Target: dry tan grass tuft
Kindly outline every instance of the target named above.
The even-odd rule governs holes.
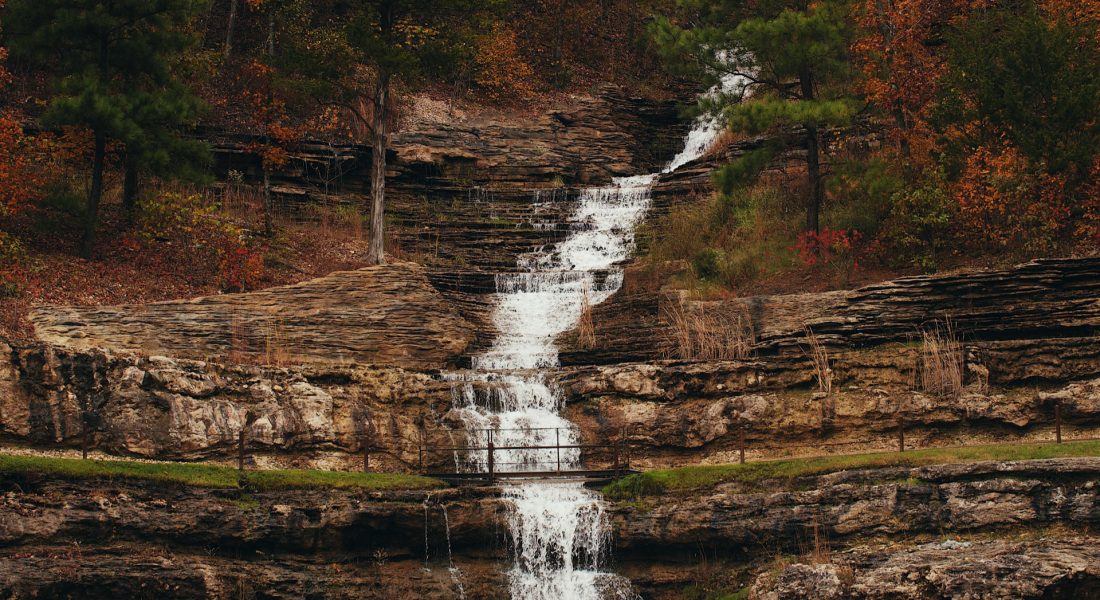
[[[748,314],[732,311],[710,310],[710,307],[686,304],[681,300],[664,302],[662,312],[669,325],[668,334],[669,358],[677,358],[685,360],[742,360],[751,356],[755,343],[755,334]]]
[[[946,319],[943,323],[937,322],[932,328],[921,331],[921,349],[917,373],[919,389],[935,395],[957,397],[962,393],[964,385],[964,350],[954,325],[950,319]]]
[[[582,296],[581,315],[577,326],[578,340],[578,345],[583,349],[590,349],[596,346],[595,328],[592,313],[592,307],[587,289],[585,289]]]
[[[803,348],[803,352],[809,357],[813,365],[816,379],[818,384],[819,390],[827,394],[831,393],[833,385],[833,372],[831,368],[828,352],[814,333],[808,326],[805,329],[805,337],[809,348]]]

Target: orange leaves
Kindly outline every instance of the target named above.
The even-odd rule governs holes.
[[[284,166],[290,158],[288,148],[307,134],[308,124],[291,124],[291,119],[284,99],[275,93],[272,84],[272,78],[276,72],[271,66],[259,61],[253,61],[243,68],[241,77],[246,86],[240,93],[241,102],[250,107],[248,127],[265,138],[266,142],[251,144],[250,151],[260,155],[267,170]]]
[[[521,57],[516,39],[516,33],[502,24],[496,24],[491,32],[481,37],[478,44],[476,60],[477,72],[475,76],[475,82],[497,100],[508,98],[523,100],[531,98],[534,94],[533,82],[534,72],[530,65]]]
[[[24,134],[21,124],[11,115],[0,115],[0,217],[14,215],[30,204],[39,195],[42,182],[40,170],[34,168],[33,149],[34,139]]]
[[[1009,249],[1022,249],[1028,251],[1046,251],[1054,248],[1066,232],[1070,212],[1065,193],[1065,178],[1041,173],[1033,173],[1024,157],[1012,147],[1003,144],[998,147],[979,146],[967,159],[964,171],[952,188],[953,195],[958,203],[963,233],[971,242],[994,251]]]
[[[857,9],[857,21],[864,31],[852,46],[854,58],[863,75],[861,90],[867,100],[894,118],[898,136],[908,140],[917,136],[928,134],[923,125],[928,115],[929,106],[938,89],[938,82],[947,69],[944,58],[936,54],[928,40],[936,28],[952,18],[958,8],[951,0],[865,0]],[[924,149],[926,145],[916,143],[914,147]],[[915,158],[921,159],[926,155],[914,153]]]

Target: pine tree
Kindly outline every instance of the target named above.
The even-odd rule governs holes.
[[[12,0],[8,17],[13,50],[49,70],[56,77],[56,92],[43,120],[50,125],[87,127],[94,135],[93,163],[80,254],[90,258],[93,254],[109,143],[120,143],[126,148],[125,202],[132,206],[137,194],[137,174],[142,168],[158,174],[194,174],[197,162],[205,158],[204,146],[179,136],[180,127],[194,122],[202,106],[173,75],[172,63],[194,40],[185,27],[203,5],[198,0]]]
[[[479,17],[497,10],[500,0],[354,0],[339,3],[334,13],[346,15],[340,22],[315,28],[307,35],[288,39],[280,49],[281,70],[288,78],[288,84],[320,103],[341,108],[349,114],[368,132],[372,151],[369,242],[367,262],[381,265],[384,261],[384,211],[385,177],[391,115],[393,82],[399,80],[408,85],[424,74],[444,72],[454,67],[457,56],[474,51],[472,41]]]
[[[743,0],[679,0],[685,27],[666,17],[657,18],[652,26],[654,39],[674,70],[698,76],[710,86],[724,76],[737,75],[749,82],[744,94],[729,95],[704,102],[703,109],[720,111],[733,131],[754,135],[770,131],[775,137],[768,144],[716,173],[718,185],[725,193],[755,177],[776,154],[797,143],[804,147],[809,192],[806,201],[806,230],[819,231],[819,216],[824,197],[821,131],[826,128],[849,124],[859,106],[846,93],[849,74],[848,51],[851,35],[847,0],[766,0],[758,2]]]

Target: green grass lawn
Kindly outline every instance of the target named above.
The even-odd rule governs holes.
[[[626,477],[605,487],[603,491],[611,499],[625,500],[714,486],[721,483],[736,482],[752,486],[766,481],[790,479],[850,469],[901,466],[917,467],[926,465],[994,460],[1021,460],[1084,456],[1100,456],[1100,441],[1082,441],[1059,444],[1049,443],[975,446],[964,448],[923,449],[904,452],[886,452],[770,461],[739,464],[696,466],[654,470]]]
[[[444,483],[438,480],[414,475],[379,473],[362,473],[295,470],[261,470],[247,471],[242,475],[237,469],[215,465],[188,463],[152,463],[112,460],[89,460],[0,454],[0,474],[46,474],[69,478],[86,478],[129,479],[179,484],[197,487],[231,489],[249,486],[261,490],[316,488],[354,488],[374,490],[425,489],[444,487]]]

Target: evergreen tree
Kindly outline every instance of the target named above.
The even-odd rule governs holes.
[[[195,160],[204,158],[204,147],[179,136],[180,127],[195,122],[201,105],[173,75],[172,63],[194,40],[185,27],[203,6],[196,0],[12,0],[8,17],[13,50],[49,69],[56,77],[56,92],[45,116],[46,124],[87,127],[94,135],[93,163],[81,248],[82,256],[92,257],[109,143],[122,143],[126,152],[125,202],[132,207],[137,194],[137,173],[143,169],[166,175],[193,172]]]
[[[971,128],[963,138],[965,147],[948,149],[948,164],[958,164],[977,147],[1003,139],[1019,149],[1033,166],[1052,175],[1067,175],[1073,184],[1084,183],[1100,151],[1100,76],[1100,46],[1096,45],[1097,29],[1095,22],[1076,25],[1057,20],[1049,21],[1041,14],[1038,6],[1025,4],[1010,10],[991,10],[976,14],[960,29],[947,35],[950,59],[935,120],[940,130],[968,130],[959,124],[982,123],[982,127]]]
[[[372,152],[368,262],[375,265],[384,263],[384,207],[386,156],[389,144],[389,124],[393,100],[391,96],[394,81],[399,80],[408,85],[423,74],[452,71],[458,58],[473,51],[472,39],[479,18],[496,10],[501,3],[497,0],[347,0],[337,3],[331,14],[346,15],[338,21],[323,23],[303,36],[293,36],[280,49],[281,69],[288,78],[288,84],[322,104],[337,106],[349,113],[368,131]]]
[[[684,27],[667,17],[658,17],[652,25],[655,42],[674,70],[696,76],[711,86],[724,76],[737,75],[749,83],[743,92],[703,102],[703,109],[720,111],[733,131],[754,135],[769,131],[777,136],[769,143],[716,173],[718,186],[726,193],[755,177],[775,155],[794,144],[804,145],[807,170],[806,230],[817,231],[824,194],[821,129],[849,124],[857,109],[856,101],[846,95],[849,74],[848,51],[851,35],[847,0],[765,0],[753,3],[747,0],[679,0]]]

